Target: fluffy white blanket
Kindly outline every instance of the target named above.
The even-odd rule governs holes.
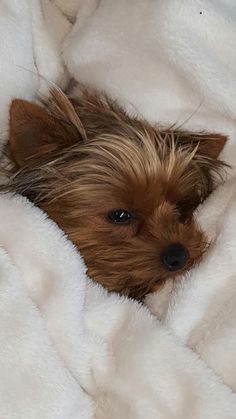
[[[133,302],[105,292],[86,278],[84,265],[76,251],[54,224],[40,211],[20,197],[2,196],[0,200],[0,272],[0,335],[1,339],[0,360],[0,417],[6,419],[60,419],[91,418],[106,419],[157,418],[232,419],[236,417],[236,371],[234,351],[236,336],[234,325],[236,318],[236,248],[235,233],[236,187],[234,178],[212,196],[200,211],[199,220],[212,239],[213,245],[201,265],[175,286],[168,284],[160,295],[148,297],[147,304],[157,316],[152,316],[148,309]],[[0,131],[3,138],[7,136],[7,113],[10,100],[14,97],[33,98],[38,91],[46,92],[50,84],[46,80],[65,86],[68,76],[65,63],[73,77],[110,93],[131,110],[143,114],[151,121],[181,125],[186,128],[222,131],[231,137],[225,153],[228,162],[234,163],[236,142],[234,138],[236,130],[234,116],[236,109],[235,94],[236,66],[234,57],[236,44],[235,27],[236,6],[234,1],[172,0],[119,0],[71,0],[67,2],[60,0],[2,0],[0,4],[0,78]]]
[[[196,355],[169,332],[146,308],[126,299],[113,295],[107,295],[105,291],[89,282],[85,275],[85,268],[79,255],[63,234],[40,210],[35,208],[24,199],[7,195],[0,198],[0,277],[0,337],[1,341],[0,358],[0,417],[6,419],[55,419],[95,418],[102,419],[185,418],[234,419],[236,410],[236,396]],[[232,357],[225,364],[225,370],[232,371]],[[231,317],[224,321],[231,327]],[[226,342],[231,343],[228,338],[234,335],[227,333]]]

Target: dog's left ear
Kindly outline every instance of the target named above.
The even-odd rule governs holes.
[[[189,146],[193,149],[197,148],[196,154],[211,159],[212,162],[217,160],[227,141],[227,137],[223,135],[215,133],[202,133],[198,134],[190,133],[186,133],[179,135],[177,139],[177,145],[180,145],[182,147],[189,147]]]
[[[192,184],[192,192],[188,192],[188,196],[181,202],[180,208],[182,216],[186,219],[192,216],[193,212],[210,194],[214,190],[216,186],[224,180],[226,173],[224,169],[228,166],[219,157],[227,141],[227,137],[219,134],[197,133],[192,133],[182,132],[176,134],[175,141],[175,147],[186,150],[187,161],[189,163],[188,154],[189,154],[191,163],[195,169],[189,177],[187,184]]]
[[[9,143],[11,155],[18,167],[23,167],[35,160],[47,158],[49,154],[53,153],[70,146],[83,139],[84,133],[82,125],[77,115],[73,106],[69,100],[61,91],[52,91],[50,99],[45,107],[36,105],[26,101],[16,99],[11,103],[10,112]]]
[[[190,150],[195,151],[192,161],[198,166],[199,170],[197,177],[198,179],[195,180],[196,184],[201,185],[198,192],[199,197],[196,201],[195,207],[206,199],[208,195],[212,192],[217,184],[224,178],[226,163],[219,159],[219,156],[227,141],[227,137],[223,135],[203,133],[204,134],[191,134],[185,135],[177,140],[180,143],[181,147],[185,146],[187,150],[190,146]],[[201,182],[199,184],[199,176],[201,178]]]

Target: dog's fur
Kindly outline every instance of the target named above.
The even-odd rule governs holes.
[[[129,117],[119,106],[108,99],[85,91],[78,100],[70,100],[58,90],[52,90],[50,102],[36,105],[20,100],[13,100],[10,112],[10,147],[12,156],[19,170],[11,177],[6,189],[23,194],[48,213],[68,235],[80,251],[88,267],[88,272],[91,277],[110,291],[115,291],[136,298],[141,298],[161,285],[169,276],[174,277],[190,267],[200,259],[207,246],[207,240],[196,224],[193,215],[195,208],[207,197],[214,187],[216,178],[222,169],[223,163],[217,159],[227,139],[223,135],[183,132],[176,130],[163,130],[137,118]],[[171,243],[180,243],[189,251],[189,259],[183,270],[173,273],[168,271],[163,264],[160,256],[164,248]],[[133,214],[133,219],[121,225],[112,223],[108,218],[109,210],[124,209]]]

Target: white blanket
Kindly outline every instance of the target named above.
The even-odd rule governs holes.
[[[200,265],[178,282],[173,285],[171,282],[167,284],[159,295],[152,295],[147,297],[147,303],[152,312],[156,314],[168,328],[186,344],[199,354],[206,364],[214,370],[235,393],[236,391],[236,369],[235,356],[236,334],[235,324],[236,320],[236,241],[235,237],[236,229],[236,179],[234,178],[225,185],[216,191],[203,206],[199,214],[199,221],[211,240],[211,246]]]
[[[214,242],[202,264],[173,288],[169,283],[160,295],[149,297],[147,303],[157,316],[152,317],[147,308],[117,296],[109,295],[86,278],[84,265],[76,251],[52,222],[46,219],[44,214],[19,197],[0,197],[0,267],[1,273],[0,300],[0,419],[68,418],[127,419],[136,418],[223,419],[236,418],[236,369],[234,357],[235,331],[236,265],[235,218],[236,202],[235,179],[211,196],[201,210],[199,220]],[[74,78],[108,92],[119,100],[131,111],[140,113],[154,122],[184,124],[185,128],[221,131],[231,137],[225,153],[228,162],[234,163],[236,142],[234,138],[236,130],[234,116],[236,109],[235,94],[236,75],[235,52],[236,42],[234,21],[236,8],[233,0],[222,3],[209,1],[145,0],[77,0],[65,2],[58,0],[0,0],[0,77],[0,131],[2,139],[7,137],[8,107],[12,97],[33,98],[38,91],[46,92],[52,81],[64,87],[69,76],[65,64]]]
[[[151,121],[163,124],[181,126],[185,129],[217,131],[227,134],[234,140],[236,136],[236,62],[235,58],[236,42],[236,4],[235,0],[100,0],[76,0],[79,4],[77,20],[66,39],[64,49],[64,57],[70,71],[74,78],[94,87],[105,91],[117,99],[133,113],[139,113]],[[236,142],[228,144],[227,156],[228,162],[235,164]]]
[[[11,100],[16,97],[32,100],[39,92],[45,94],[51,86],[51,83],[56,83],[63,87],[65,86],[68,78],[64,63],[61,56],[62,48],[62,43],[66,34],[69,32],[71,25],[67,19],[62,15],[61,11],[57,8],[48,0],[5,0],[0,0],[0,56],[1,60],[0,67],[0,106],[1,110],[0,115],[0,130],[1,146],[7,138],[8,126],[8,110]]]
[[[115,295],[107,295],[105,291],[89,282],[85,275],[85,268],[79,255],[57,227],[39,210],[20,197],[12,197],[7,195],[0,198],[0,277],[0,377],[0,417],[6,419],[49,419],[96,418],[101,419],[166,418],[222,419],[235,418],[236,406],[236,396],[221,381],[196,355],[173,336],[143,306]]]

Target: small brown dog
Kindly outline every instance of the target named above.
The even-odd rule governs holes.
[[[64,230],[80,251],[87,265],[89,276],[109,290],[125,294],[138,299],[155,290],[168,278],[178,275],[189,268],[200,259],[207,246],[207,240],[196,224],[193,215],[195,208],[207,197],[214,187],[216,177],[221,171],[223,164],[218,157],[226,141],[226,137],[216,134],[193,133],[170,130],[161,130],[142,120],[130,117],[116,104],[107,99],[85,91],[78,100],[69,100],[61,91],[53,90],[50,101],[39,106],[20,100],[13,100],[10,112],[10,151],[19,171],[10,179],[7,189],[24,195],[41,208]]]

